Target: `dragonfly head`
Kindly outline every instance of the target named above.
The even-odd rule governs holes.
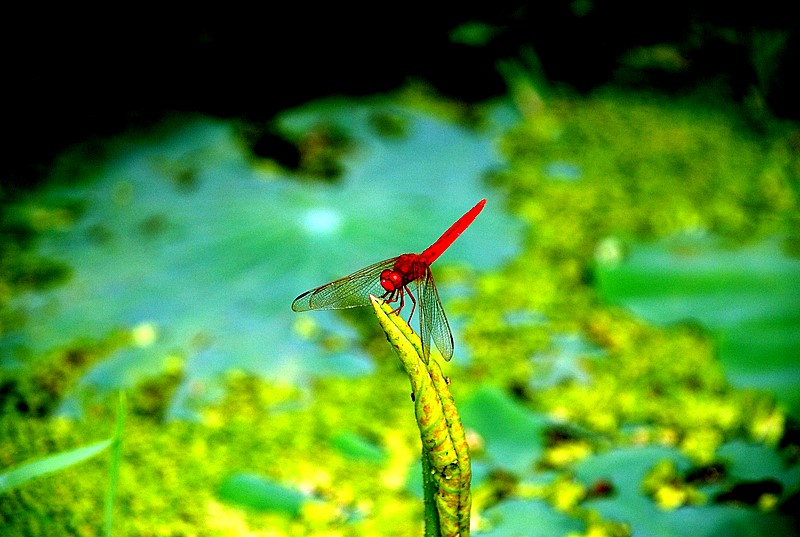
[[[384,269],[380,275],[380,284],[387,292],[392,292],[403,286],[403,278],[399,272],[389,269]]]

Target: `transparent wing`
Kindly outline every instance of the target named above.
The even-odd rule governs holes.
[[[429,356],[431,337],[443,358],[448,361],[452,358],[454,346],[452,334],[434,282],[432,272],[428,269],[426,275],[418,280],[417,293],[420,309],[420,324],[421,338],[426,360]]]
[[[398,258],[394,257],[369,266],[342,278],[306,292],[297,297],[292,304],[292,310],[297,311],[332,309],[342,309],[369,305],[369,295],[381,296],[386,292],[380,284],[380,275],[383,270],[393,267]]]

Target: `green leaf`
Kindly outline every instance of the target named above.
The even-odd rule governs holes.
[[[98,454],[110,446],[113,441],[109,439],[54,455],[48,456],[32,462],[24,464],[18,467],[0,474],[0,492],[7,491],[33,479],[76,465]]]
[[[475,47],[479,47],[488,44],[491,40],[500,30],[496,27],[480,21],[470,21],[464,23],[452,30],[449,37],[452,42]]]
[[[536,537],[563,536],[569,534],[576,534],[585,531],[584,522],[557,511],[546,502],[538,500],[508,500],[486,511],[485,516],[492,529],[480,535],[486,537],[510,537],[527,536]]]
[[[694,319],[708,328],[718,339],[721,360],[731,381],[737,385],[770,389],[796,414],[800,416],[800,362],[796,359],[800,352],[800,259],[785,256],[776,239],[734,250],[721,248],[715,241],[705,240],[671,242],[634,245],[622,263],[599,263],[596,270],[599,291],[609,301],[623,305],[642,318],[657,324],[665,325]]]
[[[605,519],[623,522],[630,525],[634,535],[645,537],[684,537],[689,528],[692,536],[711,537],[722,535],[737,537],[755,537],[760,535],[783,536],[794,535],[790,521],[787,517],[772,513],[762,513],[756,509],[744,506],[711,505],[701,506],[685,506],[672,511],[665,511],[657,507],[654,501],[642,494],[642,481],[646,473],[655,465],[664,459],[673,461],[680,473],[686,472],[691,466],[687,458],[675,450],[661,447],[640,447],[614,450],[588,458],[577,465],[575,469],[576,477],[588,485],[600,480],[609,481],[613,487],[613,494],[609,497],[586,501],[584,506],[600,513]]]
[[[331,445],[338,451],[347,457],[372,462],[379,463],[386,460],[386,453],[381,447],[361,436],[351,432],[342,432],[335,435],[331,438]]]
[[[529,386],[533,389],[541,389],[569,381],[585,384],[589,382],[589,375],[584,369],[584,363],[602,355],[601,351],[596,347],[586,342],[581,336],[574,334],[554,334],[551,338],[551,348],[546,351],[538,353],[532,358],[535,363],[543,368],[543,371],[534,376],[529,382]]]
[[[641,487],[643,479],[653,466],[664,460],[672,461],[679,472],[686,472],[691,465],[687,457],[672,448],[653,446],[615,449],[586,458],[575,466],[575,475],[584,483],[589,484],[602,480],[612,481],[615,493],[628,499],[639,498],[644,499],[649,503],[641,494]]]
[[[220,498],[235,504],[260,511],[274,511],[281,512],[294,516],[298,515],[303,505],[307,500],[306,496],[298,490],[284,486],[275,482],[254,474],[238,473],[225,478],[218,491]]]
[[[720,447],[717,452],[717,456],[726,463],[728,472],[731,478],[740,481],[758,481],[768,479],[772,479],[780,482],[785,490],[796,490],[800,484],[800,467],[796,466],[789,468],[787,466],[775,450],[763,445],[751,444],[741,441],[732,441]]]
[[[504,392],[492,387],[483,387],[472,394],[461,406],[461,413],[464,425],[478,432],[484,440],[487,454],[494,463],[514,472],[521,473],[532,469],[533,464],[539,459],[544,448],[544,433],[549,423],[548,419],[532,412],[509,397]]]

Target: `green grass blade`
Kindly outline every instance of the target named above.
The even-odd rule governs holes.
[[[20,466],[0,474],[0,493],[4,492],[21,485],[31,480],[69,467],[80,463],[100,453],[111,445],[113,440],[109,439],[85,446],[46,457]]]
[[[119,397],[116,423],[114,434],[112,441],[112,452],[109,483],[106,497],[105,508],[105,535],[110,536],[112,531],[113,513],[113,508],[118,479],[121,456],[121,449],[126,413],[126,400],[124,392],[120,392]]]

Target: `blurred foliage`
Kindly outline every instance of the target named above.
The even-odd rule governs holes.
[[[461,336],[453,362],[445,365],[473,454],[473,521],[476,534],[505,535],[536,533],[602,536],[665,535],[792,535],[800,481],[795,420],[768,390],[746,389],[730,384],[712,332],[700,322],[678,319],[660,327],[621,306],[605,303],[598,287],[598,260],[623,262],[636,254],[625,245],[689,235],[712,238],[742,252],[769,239],[796,257],[800,240],[798,126],[784,123],[752,124],[735,112],[684,101],[605,93],[577,99],[534,93],[525,98],[520,120],[499,140],[506,161],[477,158],[456,174],[441,173],[441,205],[461,203],[465,171],[492,167],[491,186],[507,194],[507,209],[526,224],[520,252],[502,268],[485,271],[469,286],[460,268],[433,270],[468,289],[444,300]],[[223,374],[225,398],[196,408],[197,421],[169,420],[174,391],[203,391],[202,382],[180,382],[184,354],[159,349],[173,361],[154,370],[173,372],[143,389],[141,379],[129,382],[131,410],[126,426],[115,518],[120,534],[315,535],[410,535],[423,531],[418,469],[419,443],[407,381],[380,337],[367,336],[370,316],[346,315],[374,356],[374,368],[351,378],[319,373],[308,383],[230,370]],[[69,421],[51,411],[95,361],[122,346],[151,341],[153,333],[139,318],[121,336],[71,342],[68,348],[88,349],[89,359],[75,360],[59,345],[27,366],[5,362],[0,425],[0,465],[7,467],[96,440],[97,423],[112,423],[113,405],[100,391],[84,403],[84,418]],[[409,166],[421,165],[423,178],[485,150],[494,131],[455,139],[472,145],[436,144],[442,162],[427,162],[425,147],[439,130],[433,123],[379,121],[391,132],[426,132],[405,145],[396,138],[370,138],[346,162],[343,185],[317,185],[316,195],[271,182],[269,211],[296,245],[306,240],[293,214],[281,220],[287,199],[302,199],[308,208],[351,202],[371,225],[390,213],[392,234],[382,234],[365,248],[408,235],[437,217],[421,211],[406,220],[396,200],[434,183],[402,179]],[[99,459],[17,488],[0,499],[0,523],[8,535],[97,534],[109,465]],[[347,116],[375,117],[337,105],[286,118],[282,132],[310,132],[320,114],[329,125]],[[175,194],[164,187],[141,216],[155,228],[174,234]],[[503,226],[466,259],[492,257],[512,233]],[[336,346],[322,334],[338,328],[297,319],[310,344]],[[191,288],[200,270],[156,287],[163,294]],[[258,260],[273,242],[265,241],[250,251],[253,281],[265,278]],[[289,290],[284,310],[270,310],[281,336],[289,337]],[[232,197],[220,188],[204,199],[239,204],[262,185]],[[314,254],[353,258],[365,244],[337,253],[330,247]],[[185,229],[169,239],[161,252],[183,244]],[[247,225],[229,240],[246,240],[258,229]],[[232,289],[224,278],[201,280],[222,286],[216,299]],[[106,236],[99,218],[82,230]],[[335,238],[351,245],[363,227]],[[233,339],[254,337],[233,322]],[[277,264],[279,271],[307,270],[287,262]],[[260,335],[266,320],[244,324]],[[236,347],[263,358],[261,346]],[[166,227],[147,217],[167,212]],[[669,267],[657,266],[650,275],[655,282]],[[374,157],[381,152],[400,154],[398,161]],[[191,221],[195,235],[206,229],[200,219]],[[211,327],[226,310],[206,314]],[[106,193],[129,199],[131,190],[111,190]],[[21,292],[4,277],[7,295]],[[206,178],[191,165],[185,177]],[[377,177],[380,187],[359,195]],[[472,229],[464,250],[482,232]],[[225,242],[216,255],[228,255],[231,242]],[[250,207],[252,220],[265,214]],[[230,494],[232,478],[241,494]],[[48,367],[59,375],[48,382]],[[90,202],[82,214],[97,210]]]
[[[737,385],[770,389],[794,416],[800,416],[800,364],[797,359],[800,352],[800,259],[786,256],[775,241],[763,242],[734,250],[722,249],[707,238],[694,237],[662,244],[632,245],[622,259],[599,261],[596,272],[599,290],[605,298],[624,305],[637,315],[651,322],[664,325],[690,320],[698,322],[710,330],[718,343],[719,357],[730,381]]]
[[[80,392],[129,386],[146,381],[148,374],[168,374],[180,362],[181,376],[166,414],[190,417],[193,405],[216,396],[214,376],[230,367],[241,367],[269,377],[305,383],[318,374],[368,374],[372,367],[356,343],[357,335],[331,313],[302,318],[285,314],[291,299],[302,291],[370,263],[429,245],[464,208],[482,197],[478,174],[500,161],[491,138],[410,107],[411,90],[401,105],[383,98],[357,103],[333,99],[284,112],[267,130],[295,143],[300,156],[294,169],[279,160],[253,157],[242,140],[258,147],[258,132],[202,118],[168,122],[159,129],[110,142],[102,165],[84,147],[64,156],[51,186],[9,207],[2,217],[4,229],[25,231],[36,238],[34,247],[23,249],[8,246],[9,256],[0,265],[8,288],[0,355],[13,364],[33,364],[52,352],[71,352],[75,359],[96,365],[80,380],[58,372],[56,378],[77,388],[68,401],[32,402],[47,411],[60,402],[60,412],[79,413]],[[446,255],[447,262],[467,261],[476,266],[496,266],[516,248],[512,220],[496,211],[496,217],[470,229],[471,241],[455,244]],[[491,257],[482,255],[497,233],[513,237]],[[27,371],[25,377],[42,384],[53,371],[44,358],[42,374]],[[447,211],[432,211],[433,201],[444,194],[452,201]],[[375,226],[391,227],[393,232],[374,233]],[[486,133],[499,127],[487,119]],[[437,180],[442,187],[429,188]]]
[[[625,263],[627,239],[648,240],[677,236],[716,237],[730,248],[744,248],[776,236],[786,250],[796,251],[800,159],[796,150],[797,126],[773,123],[765,134],[752,129],[732,111],[711,108],[689,100],[668,102],[641,96],[598,94],[586,99],[550,99],[546,106],[524,107],[526,119],[502,140],[510,160],[508,169],[496,174],[493,183],[517,194],[509,200],[514,210],[530,224],[525,254],[498,274],[488,275],[480,282],[478,296],[469,303],[471,322],[466,328],[473,354],[470,372],[483,382],[489,377],[557,419],[593,432],[564,435],[555,445],[583,439],[596,449],[617,445],[660,445],[676,447],[698,469],[714,464],[718,447],[734,437],[774,447],[785,441],[785,412],[767,396],[731,387],[717,358],[714,338],[686,312],[672,317],[670,324],[659,329],[602,302],[593,289],[598,277],[596,262]],[[735,508],[736,495],[693,494],[688,489],[658,488],[649,501],[641,496],[643,476],[632,475],[630,466],[621,462],[616,472],[591,477],[614,486],[603,517],[627,523],[645,534],[678,534],[701,518],[704,535],[727,534],[730,524],[743,524],[742,534],[757,534],[767,529],[790,535],[789,521]],[[584,358],[589,381],[566,380],[555,386],[536,389],[527,379],[548,374],[548,364],[536,363],[554,334],[578,332],[605,352]],[[659,291],[658,282],[671,274],[669,264],[653,263],[639,275],[652,298],[651,309],[663,315],[677,297],[685,297],[685,289]],[[757,487],[755,493],[774,508],[785,501],[788,514],[800,483],[794,475],[788,482],[773,475],[782,485]],[[796,311],[790,270],[776,274],[776,293],[770,300],[787,304],[789,311]],[[665,522],[644,513],[658,510],[653,501],[671,509],[697,503],[720,506],[694,515],[685,507]],[[730,262],[712,256],[707,262],[711,282],[731,271]],[[771,263],[758,245],[752,254],[730,254],[752,259],[746,268]],[[789,439],[784,464],[797,464],[797,446]],[[621,496],[621,474],[631,481],[630,496]],[[789,347],[787,359],[796,363],[797,344]],[[741,332],[741,338],[763,338],[763,332]],[[569,468],[546,454],[539,462],[555,461],[555,468]],[[772,377],[784,383],[786,370],[776,369]],[[750,294],[726,310],[740,310]],[[645,500],[648,511],[635,506]],[[779,267],[796,262],[778,260]],[[735,291],[724,286],[724,297]],[[538,316],[519,315],[533,310]],[[732,478],[726,486],[736,489]]]

